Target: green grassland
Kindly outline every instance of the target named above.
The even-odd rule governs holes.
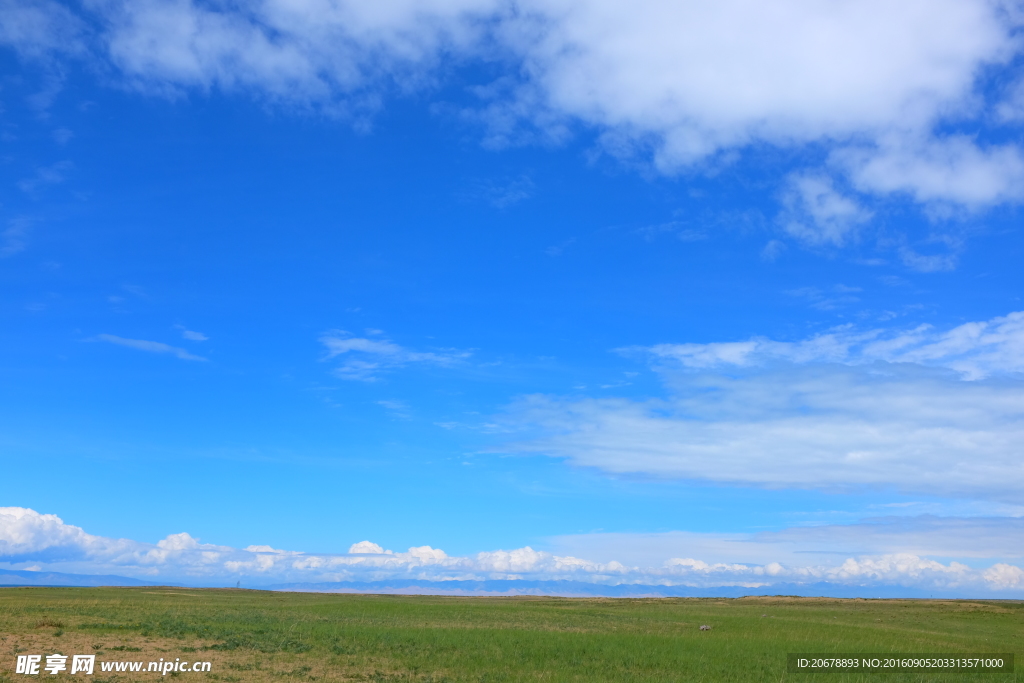
[[[1022,673],[820,673],[786,673],[787,652],[892,653],[1024,653],[1024,602],[849,600],[800,598],[682,599],[606,599],[380,596],[271,592],[219,589],[135,588],[0,588],[0,682],[55,680],[128,681],[363,681],[456,682],[553,681],[830,681],[1024,681]],[[24,676],[13,673],[17,653],[98,654],[98,660],[148,660],[180,658],[213,662],[212,673],[118,674]]]

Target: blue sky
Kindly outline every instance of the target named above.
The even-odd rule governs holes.
[[[668,2],[434,0],[374,3],[261,1],[250,5],[164,0],[57,3],[0,3],[0,282],[0,374],[0,568],[105,573],[203,583],[481,577],[754,586],[808,582],[1022,596],[1024,334],[1019,203],[1024,199],[1023,102],[1019,9],[985,2],[889,3],[786,2],[768,7],[737,0],[712,8]]]

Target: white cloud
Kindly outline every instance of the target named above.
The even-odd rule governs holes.
[[[508,41],[522,54],[527,76],[518,91],[518,99],[506,107],[515,117],[582,121],[600,130],[610,152],[629,155],[651,153],[654,165],[668,174],[717,154],[765,143],[783,148],[821,143],[836,150],[833,169],[850,177],[861,191],[873,194],[907,193],[919,202],[952,202],[976,207],[1021,199],[1021,151],[1014,145],[982,149],[966,136],[934,134],[939,122],[982,116],[986,106],[976,95],[977,79],[984,67],[1003,66],[1019,48],[1013,37],[1015,26],[992,2],[846,2],[803,0],[768,3],[738,0],[714,3],[594,0],[533,0],[523,5],[529,20],[504,25]],[[838,243],[868,214],[832,191],[813,192],[801,187],[804,202],[826,220],[820,223],[790,222],[787,226],[805,241]]]
[[[329,99],[408,65],[433,66],[443,52],[476,54],[509,48],[524,61],[529,86],[540,92],[545,107],[604,127],[660,135],[662,163],[671,164],[754,139],[782,142],[811,140],[928,123],[938,109],[956,103],[971,90],[979,64],[1009,60],[1015,48],[1010,30],[992,4],[978,0],[888,3],[879,0],[857,3],[793,0],[767,5],[746,0],[729,0],[711,5],[695,3],[541,0],[512,4],[495,0],[390,0],[370,4],[339,0],[299,3],[265,0],[241,6],[211,6],[184,0],[94,1],[89,5],[110,23],[104,37],[114,60],[129,74],[161,84],[235,87],[245,85],[286,97]],[[489,36],[480,29],[484,20],[498,22]]]
[[[867,520],[857,524],[791,528],[776,532],[719,534],[686,532],[640,533],[599,533],[556,537],[551,539],[555,552],[588,556],[603,561],[616,556],[628,565],[664,566],[666,573],[692,585],[769,585],[780,582],[794,583],[821,582],[843,585],[896,585],[938,589],[983,584],[994,590],[1024,587],[1024,575],[1018,567],[1005,561],[993,563],[988,569],[974,569],[981,559],[990,563],[995,558],[1022,558],[1024,527],[1020,518],[948,518],[923,516]]]
[[[446,349],[428,352],[410,350],[385,339],[374,339],[354,337],[343,331],[333,331],[322,336],[320,340],[327,349],[326,360],[342,356],[345,360],[334,372],[341,379],[375,381],[381,372],[412,364],[420,364],[440,366],[451,366],[459,361],[469,357],[470,353]]]
[[[764,486],[846,490],[867,487],[1021,503],[1024,475],[1018,448],[1024,437],[1024,312],[941,331],[925,326],[909,330],[857,330],[847,327],[798,342],[779,342],[765,339],[707,344],[667,344],[625,350],[644,353],[664,376],[669,394],[665,399],[570,399],[542,396],[525,397],[512,405],[503,419],[506,428],[524,435],[518,443],[504,444],[502,451],[545,454],[616,475],[636,475]]]
[[[51,0],[0,0],[0,44],[11,47],[24,57],[38,59],[47,57],[50,53],[77,52],[82,49],[83,22],[67,8]]]
[[[805,287],[787,291],[789,295],[803,299],[809,302],[812,307],[821,310],[832,310],[860,302],[858,294],[862,289],[838,284],[831,287],[824,288],[816,287]]]
[[[774,261],[784,252],[786,247],[784,243],[778,240],[773,239],[768,242],[762,250],[761,255],[764,260],[770,262]]]
[[[52,563],[70,563],[74,566],[124,567],[136,573],[153,574],[159,573],[158,567],[187,558],[187,565],[210,566],[226,553],[235,552],[231,548],[200,543],[187,533],[172,534],[155,544],[148,544],[126,539],[114,539],[91,535],[79,527],[65,524],[57,515],[39,513],[28,508],[6,507],[0,509],[0,556],[7,562],[23,561],[29,557]]]
[[[981,147],[971,138],[960,134],[940,139],[918,139],[902,136],[887,139],[875,148],[851,148],[837,152],[834,156],[836,162],[847,169],[852,182],[861,191],[881,194],[904,193],[925,204],[936,202],[956,204],[972,208],[977,208],[1005,202],[1016,202],[1024,197],[1024,155],[1019,147],[1011,145]]]
[[[1018,79],[1008,87],[1005,94],[1005,98],[996,106],[996,114],[998,118],[1005,122],[1011,122],[1018,123],[1024,119],[1024,79]]]
[[[943,332],[927,324],[908,330],[891,329],[858,330],[848,325],[801,341],[783,342],[760,338],[737,342],[720,342],[701,344],[660,344],[649,347],[631,347],[620,350],[627,353],[642,353],[660,361],[676,363],[685,368],[708,369],[730,366],[751,367],[775,360],[803,363],[815,362],[861,364],[883,361],[893,363],[910,363],[951,368],[969,379],[978,379],[997,374],[1024,372],[1024,312],[1015,312],[985,321],[969,322]]]
[[[743,535],[685,534],[601,534],[553,539],[556,544],[599,554],[613,552],[650,562],[644,567],[611,559],[593,560],[529,548],[489,551],[458,557],[429,546],[412,547],[406,552],[393,552],[367,540],[352,545],[346,554],[310,554],[276,549],[266,545],[252,545],[243,550],[201,542],[186,533],[172,534],[155,544],[93,536],[59,518],[24,508],[0,508],[0,563],[10,567],[30,565],[37,570],[126,575],[151,580],[172,580],[196,583],[231,583],[243,576],[249,583],[408,580],[442,581],[456,589],[459,581],[504,580],[533,581],[572,580],[601,585],[722,586],[769,586],[775,583],[824,583],[840,586],[880,585],[1008,592],[1024,590],[1024,571],[1004,560],[978,570],[955,560],[939,561],[910,551],[869,554],[829,554],[831,548],[844,546],[837,538],[873,538],[872,531],[855,528],[794,529],[774,534]],[[980,522],[954,519],[952,523],[986,529],[990,538],[997,536],[999,519]],[[695,559],[692,554],[674,554],[682,549],[720,555],[725,547],[729,559]],[[1002,537],[1012,542],[1019,541],[1020,525],[1004,525]],[[800,553],[807,547],[821,550],[810,565]],[[936,518],[925,523],[940,531],[945,521]],[[914,533],[905,529],[894,540],[906,540]],[[942,549],[956,548],[957,540],[946,540]],[[637,558],[636,545],[647,547],[645,556]],[[966,540],[963,528],[953,539]],[[975,543],[969,550],[988,547]],[[762,561],[773,554],[780,560]],[[746,555],[746,562],[734,559]]]
[[[91,4],[111,24],[105,38],[110,57],[139,87],[169,90],[184,87],[249,89],[279,100],[344,108],[344,99],[363,89],[380,87],[382,81],[414,82],[427,77],[444,53],[464,47],[475,35],[473,15],[493,10],[493,3],[479,0],[438,0],[365,3],[330,0],[297,3],[280,0],[263,0],[242,5],[213,5],[185,0],[146,0],[130,2],[100,0]],[[373,96],[362,100],[361,106],[372,105]]]
[[[66,172],[72,168],[73,164],[69,161],[61,161],[47,167],[41,167],[36,170],[35,176],[21,180],[16,184],[20,189],[28,194],[32,194],[42,187],[49,185],[59,184],[64,181]]]
[[[477,199],[485,201],[498,209],[503,209],[519,203],[531,197],[535,191],[535,185],[530,177],[524,175],[513,179],[507,179],[503,181],[488,180],[472,183],[463,194],[466,199]]]
[[[142,562],[143,556],[138,554],[139,544],[125,539],[112,539],[89,534],[79,527],[66,524],[54,514],[41,514],[28,508],[12,507],[0,507],[0,556],[8,561],[18,561],[28,557],[50,562],[89,560],[95,557],[117,562],[126,560],[130,555]]]
[[[348,551],[349,554],[385,554],[385,550],[380,545],[367,541],[362,541],[351,545]]]
[[[824,2],[797,0],[768,4],[737,0],[708,4],[643,0],[639,2],[536,0],[524,6],[549,20],[521,38],[531,73],[552,107],[604,126],[657,134],[661,139],[657,160],[666,168],[753,139],[782,143],[852,135],[870,131],[927,124],[938,108],[956,102],[969,92],[979,63],[1006,60],[1013,48],[1009,32],[988,2]]]
[[[204,361],[208,359],[192,354],[186,350],[178,347],[174,347],[163,343],[145,340],[130,339],[108,334],[98,334],[95,339],[101,341],[153,353],[169,354],[183,360]]]
[[[981,79],[994,70],[1008,76],[1021,47],[1016,35],[1020,17],[1000,3],[983,0],[911,0],[906,2],[825,0],[670,2],[663,0],[387,0],[369,3],[349,0],[258,0],[245,4],[205,3],[192,0],[89,0],[82,19],[56,4],[3,0],[0,39],[26,54],[46,54],[80,43],[80,25],[99,26],[90,38],[95,58],[111,61],[130,82],[147,91],[174,93],[188,89],[246,91],[271,100],[349,113],[379,107],[383,91],[425,87],[449,66],[500,62],[504,75],[475,89],[485,99],[475,117],[494,122],[493,138],[508,137],[523,121],[542,131],[544,139],[563,139],[578,123],[597,131],[609,152],[642,155],[666,173],[753,145],[788,147],[819,145],[835,151],[833,167],[866,193],[905,193],[920,202],[949,202],[975,207],[1020,200],[1024,163],[1017,145],[980,146],[969,137],[936,133],[944,123],[983,125],[1014,120],[1015,94],[987,103]],[[828,243],[847,238],[857,213],[828,193],[812,195],[811,208],[828,215],[825,226],[800,235]]]
[[[55,515],[41,515],[30,509],[14,507],[2,507],[0,511],[0,552],[4,556],[19,556],[53,548],[80,547],[91,545],[97,538],[85,533],[81,528],[63,524],[62,520]]]
[[[190,341],[207,341],[210,337],[200,332],[190,330],[181,325],[175,325],[174,327],[180,331],[183,338]]]
[[[812,246],[828,246],[839,247],[855,239],[857,229],[871,218],[872,214],[852,199],[843,195],[836,190],[831,179],[820,175],[800,175],[790,178],[789,186],[783,198],[784,212],[780,220],[786,232],[801,241]]]
[[[943,517],[923,514],[922,516],[890,517],[866,520],[857,524],[798,527],[776,532],[765,532],[752,535],[751,541],[777,547],[787,545],[803,554],[828,552],[834,554],[854,551],[858,554],[893,554],[908,553],[921,556],[958,558],[962,560],[985,558],[1024,558],[1024,517]]]
[[[1024,585],[1024,570],[1016,566],[1001,563],[994,565],[983,573],[984,579],[996,589],[1017,588]]]
[[[953,496],[1023,501],[1024,477],[1018,446],[1024,438],[1024,387],[1016,383],[966,383],[935,371],[913,371],[892,367],[852,368],[813,366],[730,378],[716,375],[672,377],[674,397],[664,400],[636,401],[620,399],[561,400],[542,397],[525,398],[510,409],[509,424],[540,436],[506,446],[501,450],[545,454],[616,475],[639,475],[767,486],[848,490],[863,487],[880,487]]]
[[[7,220],[7,227],[0,234],[0,258],[11,256],[24,250],[26,246],[29,232],[33,223],[31,219],[24,217],[19,217]]]
[[[654,533],[598,533],[558,536],[549,540],[553,553],[588,557],[604,563],[614,559],[629,565],[656,566],[673,557],[698,557],[710,564],[750,564],[767,565],[778,562],[787,565],[842,563],[847,558],[907,554],[934,559],[950,558],[973,564],[983,561],[1019,562],[1024,556],[1024,517],[943,517],[931,515],[871,518],[854,524],[836,524],[794,527],[778,531],[751,533],[705,533],[677,531]]]
[[[56,129],[52,132],[51,136],[58,145],[64,145],[74,138],[74,133],[69,129],[63,127]]]
[[[942,272],[954,270],[958,261],[958,256],[956,252],[949,253],[923,254],[903,244],[898,251],[900,259],[905,265],[914,270],[921,272]]]

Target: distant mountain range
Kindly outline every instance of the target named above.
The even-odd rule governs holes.
[[[407,594],[467,596],[519,596],[606,597],[633,598],[669,597],[718,597],[727,598],[782,595],[789,596],[850,598],[1021,598],[1018,596],[926,590],[896,586],[849,586],[825,583],[803,584],[782,584],[753,588],[731,586],[711,587],[666,586],[637,584],[605,585],[572,581],[495,580],[469,581],[389,580],[373,582],[310,582],[261,585],[248,583],[244,588],[277,591],[377,594]],[[35,586],[66,586],[70,587],[186,585],[201,587],[205,584],[151,582],[115,575],[91,575],[36,571],[0,570],[0,587]],[[230,582],[210,582],[207,587],[234,585]]]
[[[23,586],[137,586],[166,585],[166,583],[156,584],[122,576],[110,575],[93,575],[71,574],[52,572],[13,570],[0,570],[0,587]]]
[[[264,586],[265,590],[382,594],[400,594],[500,596],[530,595],[541,596],[646,598],[661,597],[713,597],[734,598],[746,596],[787,596],[853,598],[959,598],[984,596],[950,591],[933,591],[897,586],[849,586],[825,583],[803,584],[778,584],[755,588],[731,586],[709,587],[670,586],[635,584],[607,585],[570,581],[491,580],[483,581],[443,581],[393,580],[372,582],[289,583]]]

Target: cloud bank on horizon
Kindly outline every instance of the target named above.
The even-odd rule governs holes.
[[[431,546],[411,547],[405,552],[393,552],[367,540],[352,544],[346,553],[314,554],[276,549],[265,545],[252,545],[242,549],[201,542],[186,533],[172,534],[154,544],[92,535],[52,514],[41,514],[28,508],[0,507],[0,563],[10,569],[121,575],[144,580],[227,585],[243,578],[249,586],[295,583],[371,582],[405,580],[448,582],[455,589],[461,581],[573,581],[605,586],[630,585],[763,588],[778,584],[829,584],[837,586],[892,586],[1013,597],[1024,594],[1024,570],[1004,560],[978,568],[978,555],[1021,557],[1023,525],[1017,520],[975,520],[931,518],[909,524],[883,520],[873,529],[850,527],[794,529],[779,533],[744,537],[676,533],[668,538],[610,535],[620,547],[645,540],[663,548],[674,543],[721,555],[724,545],[734,554],[762,555],[767,552],[796,559],[807,545],[817,545],[821,558],[837,552],[821,548],[821,538],[831,538],[830,549],[842,535],[860,544],[879,537],[877,526],[883,528],[883,545],[897,544],[920,551],[943,554],[951,552],[948,534],[974,539],[968,553],[974,566],[956,561],[941,562],[908,552],[868,554],[813,564],[710,562],[690,557],[668,557],[656,566],[630,566],[615,560],[598,562],[526,548],[486,551],[470,556],[451,556]],[[595,538],[582,537],[559,539],[563,543],[594,546]]]
[[[476,104],[460,105],[464,117],[483,126],[491,144],[509,144],[531,139],[561,140],[582,126],[596,133],[605,152],[673,174],[696,165],[728,163],[734,154],[761,146],[808,151],[807,168],[788,179],[782,223],[788,235],[811,246],[838,246],[853,239],[872,212],[861,203],[891,196],[907,197],[921,205],[975,210],[1024,199],[1024,155],[1014,139],[1024,115],[1024,81],[1015,66],[1023,50],[1018,37],[1024,14],[1014,2],[936,0],[903,2],[819,0],[789,0],[769,4],[740,0],[712,3],[533,0],[387,0],[379,2],[262,0],[247,4],[178,0],[93,0],[73,8],[52,1],[4,0],[1,40],[28,60],[51,64],[72,58],[93,64],[124,86],[167,97],[213,90],[247,94],[279,105],[365,119],[389,97],[405,92],[438,90],[447,69],[501,64],[503,76],[475,85]]]

